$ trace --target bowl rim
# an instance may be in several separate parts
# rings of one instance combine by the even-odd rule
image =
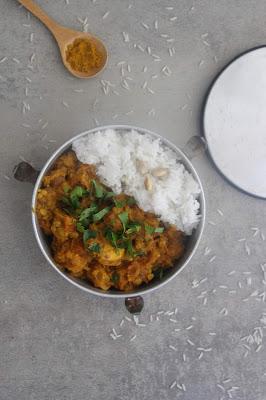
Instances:
[[[198,174],[195,168],[185,153],[178,147],[166,138],[157,133],[154,132],[147,129],[131,125],[119,124],[115,125],[104,125],[93,128],[75,135],[72,138],[65,142],[51,155],[42,168],[36,181],[32,195],[31,210],[33,228],[36,239],[41,251],[48,262],[63,278],[78,288],[88,293],[102,297],[109,298],[126,298],[140,296],[150,293],[164,286],[177,276],[187,265],[195,254],[201,240],[205,224],[206,214],[206,203],[205,196],[202,184]],[[86,287],[82,285],[68,274],[63,271],[53,260],[48,254],[43,243],[43,240],[39,234],[38,223],[38,219],[35,210],[37,195],[42,180],[45,174],[51,167],[58,157],[77,139],[90,134],[100,131],[109,130],[107,129],[120,130],[134,130],[161,140],[164,144],[182,157],[189,166],[190,170],[200,187],[200,195],[201,217],[198,227],[197,226],[198,232],[196,240],[187,258],[176,271],[164,280],[155,284],[152,288],[148,286],[135,291],[127,292],[116,292],[106,291],[90,286]]]

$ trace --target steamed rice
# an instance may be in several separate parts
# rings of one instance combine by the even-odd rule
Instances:
[[[135,130],[122,132],[109,129],[84,136],[74,141],[72,147],[81,163],[95,164],[98,175],[104,183],[117,193],[123,192],[134,197],[142,209],[154,213],[163,221],[174,225],[186,234],[190,235],[199,222],[200,203],[197,199],[201,189],[193,177],[178,160],[175,152],[162,144],[161,140],[147,134],[143,135]],[[169,169],[169,173],[164,179],[152,178],[153,190],[147,191],[144,184],[145,178],[138,170],[138,160],[144,161],[148,171],[160,167]]]

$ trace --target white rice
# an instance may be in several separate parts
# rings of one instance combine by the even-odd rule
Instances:
[[[116,193],[124,192],[134,197],[141,208],[145,211],[153,212],[164,222],[176,225],[177,228],[190,235],[199,222],[200,203],[197,199],[201,189],[193,177],[177,159],[175,152],[162,144],[161,140],[147,134],[143,135],[135,130],[122,132],[109,129],[84,136],[76,140],[72,146],[80,162],[96,165],[97,173],[101,180]],[[137,166],[138,160],[144,161],[149,172],[158,167],[167,168],[170,174],[162,179],[152,177],[153,188],[152,192],[146,191],[144,183],[145,177],[138,170]]]

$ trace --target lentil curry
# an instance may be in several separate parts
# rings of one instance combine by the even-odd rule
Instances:
[[[161,276],[167,268],[172,267],[174,263],[184,252],[183,233],[170,225],[164,226],[156,216],[139,208],[134,199],[122,193],[117,195],[100,182],[93,165],[79,163],[74,152],[70,151],[60,157],[43,180],[37,196],[36,210],[40,226],[43,231],[51,240],[51,249],[55,262],[75,277],[87,280],[97,287],[103,290],[114,288],[123,291],[130,291],[142,284],[146,284],[156,276]]]

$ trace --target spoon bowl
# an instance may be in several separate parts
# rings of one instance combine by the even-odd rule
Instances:
[[[107,62],[108,57],[106,48],[101,40],[95,36],[88,33],[77,31],[62,27],[56,38],[60,51],[62,59],[64,66],[68,69],[70,73],[79,78],[89,78],[94,76],[101,72],[105,66]],[[69,62],[67,60],[67,48],[77,39],[84,39],[89,40],[92,45],[96,48],[101,60],[100,66],[96,67],[91,67],[90,72],[83,72],[73,69]]]
[[[62,59],[64,65],[68,70],[71,74],[78,78],[90,78],[98,74],[106,65],[108,56],[106,48],[101,40],[95,36],[91,34],[70,29],[63,26],[59,24],[49,16],[32,0],[18,0],[23,6],[40,20],[42,21],[44,25],[48,28],[53,35],[59,47]],[[74,69],[71,65],[67,60],[67,48],[77,39],[85,39],[89,41],[95,48],[98,55],[100,56],[101,62],[99,66],[95,67],[92,66],[89,71],[83,72]]]

